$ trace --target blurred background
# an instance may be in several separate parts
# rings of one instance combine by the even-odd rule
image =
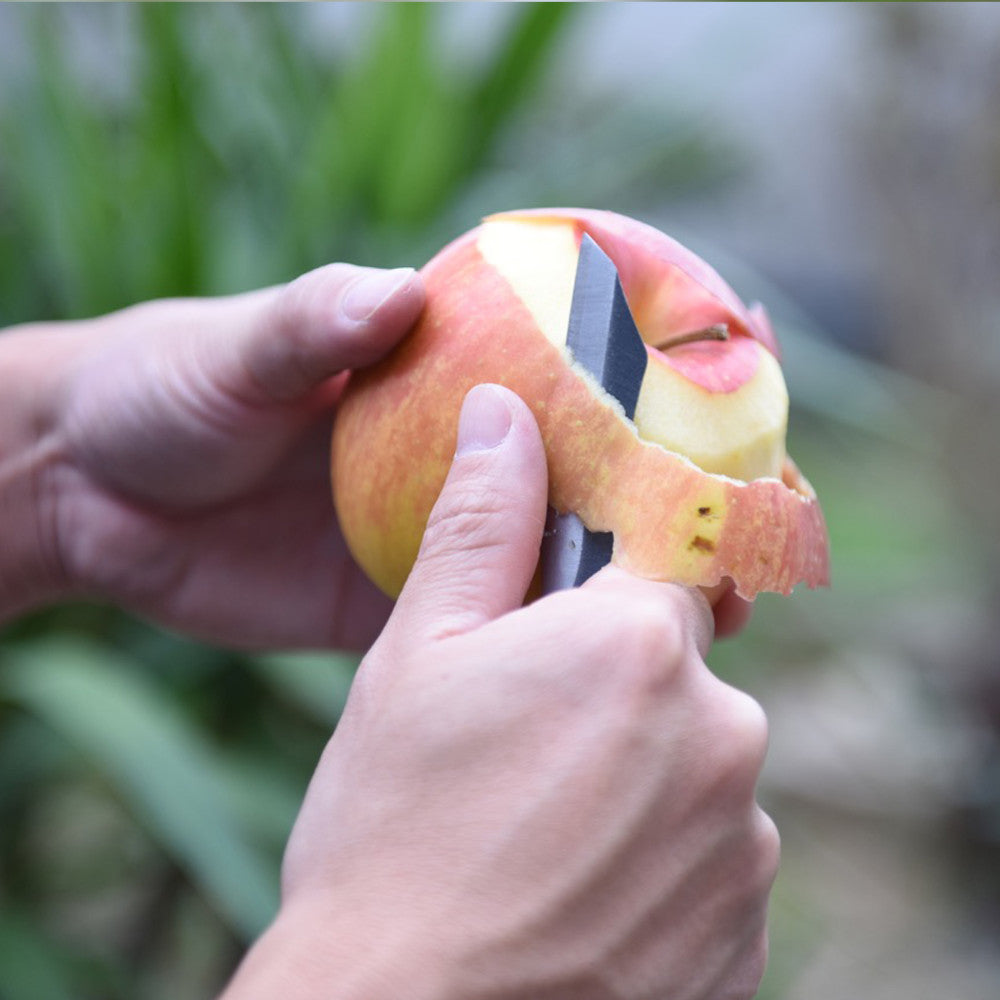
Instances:
[[[713,652],[712,666],[761,700],[772,721],[772,747],[761,794],[784,834],[784,865],[774,894],[771,965],[760,996],[772,1000],[995,999],[1000,993],[1000,194],[1000,4],[440,4],[0,6],[0,323],[88,316],[155,296],[226,293],[278,282],[334,258],[386,266],[420,262],[491,210],[549,204],[604,206],[646,220],[700,251],[744,297],[764,300],[777,324],[793,403],[790,449],[822,497],[833,545],[834,589],[761,599],[748,632]],[[209,997],[274,910],[280,853],[313,764],[340,712],[355,662],[329,654],[249,656],[194,644],[103,607],[72,605],[29,616],[0,632],[0,996],[2,1000]]]

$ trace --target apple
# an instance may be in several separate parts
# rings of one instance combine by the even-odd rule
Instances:
[[[398,594],[415,560],[426,522],[453,458],[458,414],[466,391],[480,382],[502,383],[520,395],[536,416],[549,462],[549,503],[561,512],[574,511],[591,530],[614,532],[613,562],[641,576],[710,588],[731,579],[739,596],[752,600],[761,590],[788,593],[800,581],[812,587],[828,584],[829,562],[826,526],[815,493],[785,452],[788,400],[773,332],[762,307],[747,308],[709,265],[669,237],[635,220],[600,210],[551,209],[496,214],[443,249],[423,269],[428,304],[415,330],[390,356],[374,367],[352,374],[340,399],[332,446],[333,497],[348,545],[360,565],[388,595]],[[565,342],[580,241],[586,231],[613,261],[649,357],[633,420],[569,355]]]

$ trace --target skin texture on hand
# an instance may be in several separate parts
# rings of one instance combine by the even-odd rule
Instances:
[[[523,403],[504,389],[485,386],[473,390],[463,410],[456,461],[430,521],[415,569],[384,631],[362,664],[344,716],[316,771],[285,856],[282,912],[237,973],[225,1000],[270,996],[431,1000],[734,1000],[753,996],[763,971],[767,898],[777,865],[778,835],[755,801],[755,786],[766,748],[766,722],[755,701],[715,679],[702,660],[712,638],[712,613],[697,591],[639,580],[609,566],[581,587],[521,606],[535,565],[545,512],[545,461],[536,426]]]
[[[340,386],[337,373],[378,360],[408,331],[423,306],[423,286],[413,270],[381,271],[336,263],[305,275],[286,286],[223,299],[158,301],[79,323],[17,329],[6,335],[8,355],[19,348],[37,358],[44,343],[50,358],[45,421],[48,456],[36,478],[56,586],[63,592],[107,600],[203,639],[236,646],[332,646],[366,649],[383,625],[391,606],[358,571],[340,536],[330,500],[328,449],[332,414]]]
[[[53,534],[49,528],[49,506],[40,482],[55,460],[53,401],[58,394],[51,361],[58,337],[42,335],[20,337],[15,333],[0,335],[0,623],[40,603],[59,591],[62,584]]]

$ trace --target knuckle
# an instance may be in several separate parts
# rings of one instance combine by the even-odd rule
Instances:
[[[740,955],[732,974],[725,986],[717,995],[716,1000],[753,1000],[758,994],[767,966],[769,951],[769,942],[766,926],[758,930],[746,948]]]
[[[774,874],[765,867],[765,878],[755,879],[759,872],[754,872],[745,884],[741,902],[734,913],[737,923],[729,925],[733,928],[734,940],[739,942],[728,964],[728,971],[713,996],[714,1000],[750,1000],[757,995],[767,967],[769,951],[768,926],[768,903]]]
[[[651,705],[678,691],[678,686],[697,677],[703,662],[699,651],[702,622],[699,618],[698,596],[691,604],[695,592],[676,586],[639,579],[611,568],[597,575],[576,592],[578,600],[591,602],[581,614],[588,624],[586,630],[599,644],[601,657],[612,669],[608,672],[627,699],[631,696],[636,706]]]
[[[766,924],[769,899],[779,869],[781,848],[779,831],[773,821],[755,802],[725,840],[726,850],[731,861],[730,902],[733,913],[739,915],[741,923],[749,927]]]
[[[763,708],[753,697],[720,681],[716,690],[710,712],[710,737],[716,762],[721,771],[739,785],[753,790],[762,768],[768,747],[768,722]]]
[[[752,822],[751,843],[754,856],[754,867],[757,883],[765,894],[769,892],[778,874],[781,854],[781,840],[780,833],[773,819],[760,807],[755,807]]]
[[[636,686],[640,692],[653,693],[665,689],[676,676],[685,658],[684,639],[677,620],[666,612],[662,604],[654,599],[649,598],[633,601],[614,612],[618,618],[613,637],[614,644],[613,657],[625,668],[622,672],[628,683]]]

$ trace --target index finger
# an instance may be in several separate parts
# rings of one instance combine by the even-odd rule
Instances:
[[[664,616],[674,616],[680,623],[682,632],[690,636],[702,658],[707,656],[715,635],[715,624],[712,608],[700,590],[673,583],[647,580],[636,576],[613,565],[607,565],[583,584],[584,588],[595,591],[613,588],[619,600],[625,594],[633,593],[637,602],[653,600],[662,606]]]

